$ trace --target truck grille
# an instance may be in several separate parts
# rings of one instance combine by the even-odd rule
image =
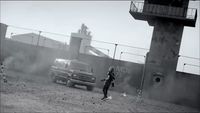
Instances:
[[[95,80],[96,79],[93,80],[92,78],[94,77],[82,74],[76,74],[77,76],[72,78],[76,79],[86,82],[93,82],[94,84]]]

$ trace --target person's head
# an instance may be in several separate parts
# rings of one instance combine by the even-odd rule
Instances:
[[[112,66],[110,66],[109,69],[110,72],[114,72],[114,67]]]

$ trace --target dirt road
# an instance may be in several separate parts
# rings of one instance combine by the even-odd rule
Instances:
[[[109,92],[110,95],[112,95],[112,99],[107,101],[101,101],[102,94],[101,89],[96,88],[93,92],[86,91],[84,87],[72,88],[67,87],[64,85],[57,84],[50,82],[48,77],[45,77],[41,75],[31,75],[8,71],[8,83],[1,83],[0,97],[1,101],[1,105],[0,107],[1,113],[20,113],[25,112],[23,113],[34,112],[44,112],[42,113],[57,112],[61,113],[63,112],[67,113],[74,112],[193,112],[198,111],[191,108],[165,103],[147,100],[145,100],[141,103],[136,103],[136,97],[128,95],[125,97],[119,93],[115,92]]]

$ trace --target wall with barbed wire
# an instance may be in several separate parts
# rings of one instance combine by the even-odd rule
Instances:
[[[150,50],[148,49],[150,48],[136,47],[133,45],[119,44],[111,42],[107,42],[98,40],[94,40],[95,38],[96,37],[92,37],[91,42],[91,46],[102,52],[112,58],[119,60],[132,62],[142,64],[144,64],[145,60],[146,53]],[[40,37],[45,37],[51,40],[57,40],[55,41],[60,42],[61,45],[57,44],[56,43],[54,49],[59,49],[68,48],[68,46],[70,39],[70,35],[63,33],[55,33],[41,30],[26,28],[10,25],[8,25],[6,36],[6,38],[11,39],[15,36],[18,35],[31,33],[38,34],[38,37],[36,37],[35,43],[34,45],[44,46],[45,48],[45,40],[47,44],[47,40],[44,39],[46,38],[42,38]],[[200,58],[197,58],[185,55],[179,55],[179,58],[177,67],[177,71],[191,73],[196,74],[200,74],[200,67],[199,62],[200,64]],[[30,44],[31,42],[33,40],[30,40]],[[82,39],[85,40],[89,40],[87,39]],[[115,39],[114,36],[113,39]]]

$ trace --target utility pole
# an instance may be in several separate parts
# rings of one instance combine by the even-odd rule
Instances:
[[[120,53],[120,58],[119,58],[121,61],[121,57],[123,53],[123,52]]]
[[[37,43],[37,48],[39,46],[39,42],[41,33],[43,31],[39,31],[39,33]]]
[[[111,64],[113,66],[116,68],[114,60],[115,60],[116,49],[117,49],[118,44],[115,44],[115,47],[113,57]]]
[[[11,39],[12,39],[13,33],[11,33],[10,38]]]
[[[113,57],[113,61],[115,58],[116,51],[118,44],[115,44],[114,54]]]

